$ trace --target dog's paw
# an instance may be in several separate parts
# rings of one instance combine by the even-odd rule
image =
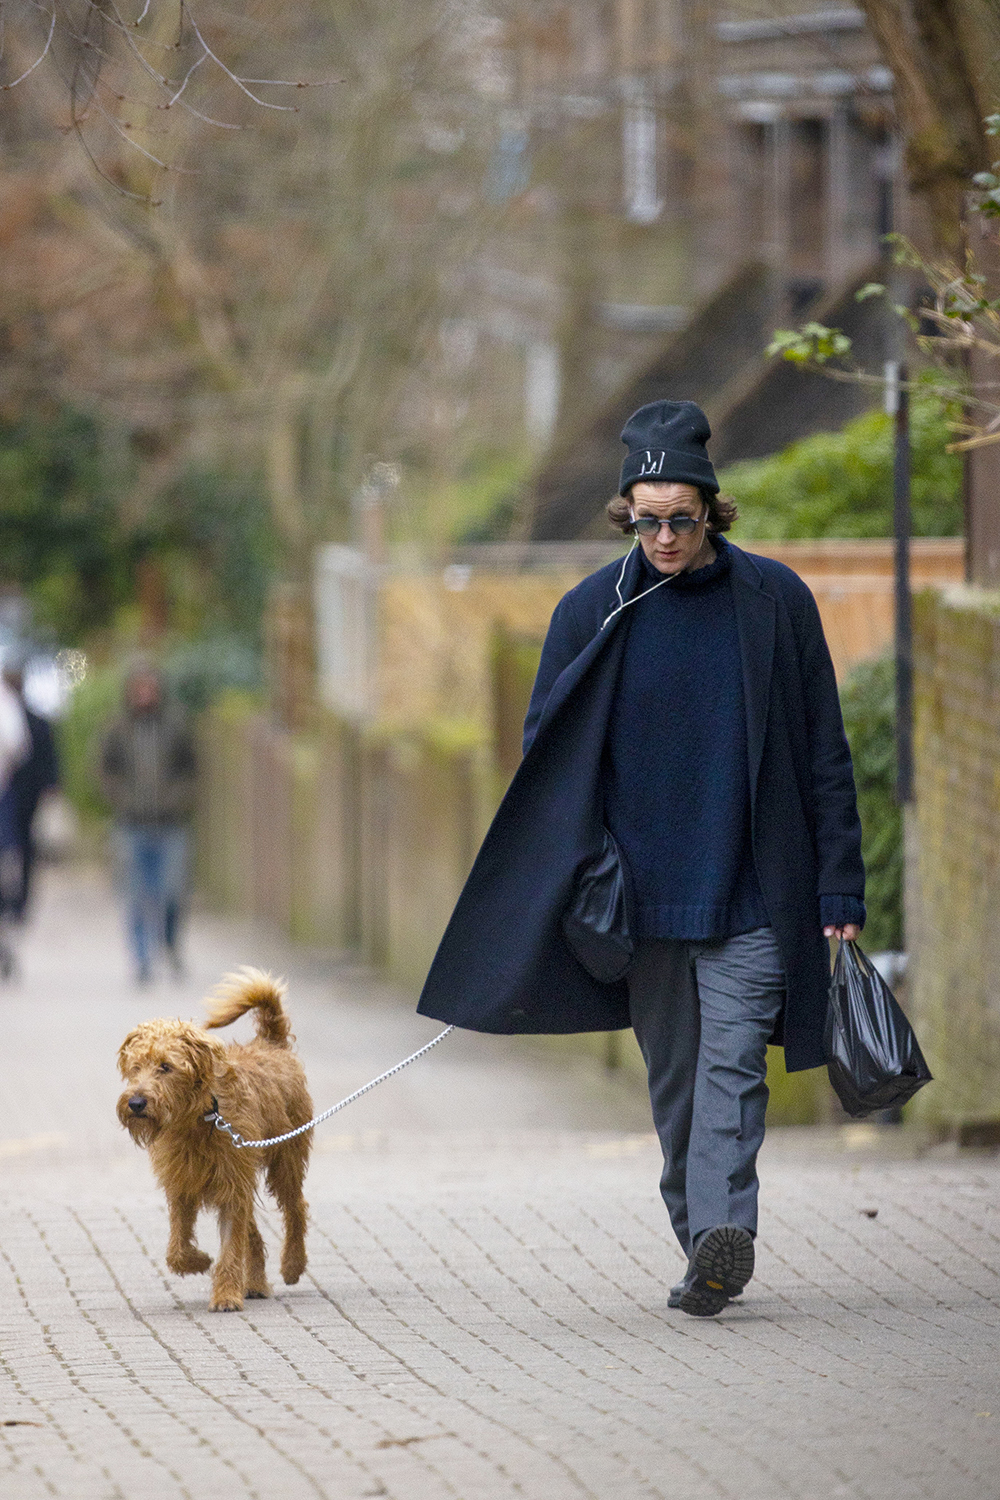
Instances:
[[[204,1252],[194,1247],[190,1247],[179,1254],[168,1254],[166,1261],[167,1266],[170,1271],[180,1276],[203,1273],[209,1269],[212,1263],[211,1257]]]
[[[282,1257],[281,1268],[282,1279],[286,1285],[296,1285],[306,1268],[306,1256],[304,1252],[297,1253],[287,1253]]]
[[[213,1295],[209,1303],[209,1310],[218,1312],[239,1311],[243,1309],[243,1298],[235,1294],[224,1294]]]
[[[266,1281],[259,1285],[247,1287],[245,1295],[248,1299],[265,1299],[269,1298],[273,1295],[271,1286]]]

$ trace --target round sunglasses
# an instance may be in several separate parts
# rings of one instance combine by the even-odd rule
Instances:
[[[704,518],[696,518],[683,514],[662,519],[652,516],[632,517],[628,529],[638,535],[647,536],[657,535],[662,527],[666,526],[674,535],[683,536],[692,534]]]

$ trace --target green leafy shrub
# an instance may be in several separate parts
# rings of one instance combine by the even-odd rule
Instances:
[[[721,490],[736,500],[740,508],[736,540],[837,537],[842,538],[884,537],[892,534],[893,419],[877,409],[850,421],[840,432],[814,434],[769,457],[737,463],[719,471]],[[963,525],[961,457],[944,452],[953,435],[938,399],[918,395],[911,404],[912,519],[915,536],[959,535]]]
[[[260,482],[252,477],[223,471],[189,468],[163,495],[146,524],[145,545],[149,554],[163,559],[174,626],[185,632],[213,638],[217,656],[224,636],[259,645],[268,586],[277,562],[277,541]]]
[[[517,519],[522,489],[532,460],[523,450],[480,450],[468,456],[454,482],[443,489],[441,506],[442,514],[447,515],[450,538],[455,544],[466,545],[507,540]]]
[[[868,915],[864,938],[866,950],[899,950],[903,943],[903,847],[901,811],[896,801],[895,686],[894,661],[890,656],[859,664],[844,681],[840,693],[845,725],[853,757],[862,829],[862,848],[866,869],[866,900]]]
[[[123,672],[120,667],[103,667],[89,672],[74,689],[64,715],[55,726],[62,788],[75,810],[86,823],[93,823],[106,815],[108,810],[101,794],[97,773],[99,745],[102,731],[118,710],[121,700]]]
[[[97,631],[120,622],[135,605],[140,566],[154,561],[162,578],[170,628],[191,635],[233,635],[259,648],[263,608],[278,548],[261,484],[251,475],[191,468],[136,512],[128,498],[136,473],[135,459],[121,456],[123,435],[74,410],[60,407],[48,412],[33,412],[16,421],[0,420],[0,582],[15,585],[29,599],[36,627],[65,646],[85,643]]]
[[[50,414],[34,413],[19,421],[0,423],[0,577],[23,588],[30,600],[36,621],[63,643],[74,644],[107,621],[132,592],[136,550],[123,538],[118,517],[116,485],[99,428],[89,417],[62,409]]]
[[[172,693],[189,711],[198,712],[223,693],[234,690],[249,695],[261,692],[264,678],[262,654],[251,639],[232,632],[220,631],[182,641],[167,654],[163,662],[164,671]]]

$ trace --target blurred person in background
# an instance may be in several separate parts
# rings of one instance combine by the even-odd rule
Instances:
[[[3,887],[6,865],[14,862],[6,858],[16,846],[18,828],[12,782],[19,767],[30,757],[31,739],[26,712],[19,692],[10,685],[6,671],[0,679],[0,891]],[[10,933],[11,922],[9,914],[4,911],[2,896],[0,896],[0,978],[7,979],[13,975],[16,966]]]
[[[183,972],[179,941],[188,892],[190,853],[190,823],[194,805],[196,765],[193,737],[184,710],[170,698],[162,673],[150,663],[139,662],[127,673],[121,711],[104,733],[100,749],[100,782],[115,819],[114,841],[117,872],[126,905],[127,930],[137,983],[149,982],[157,954],[163,950],[176,977]]]
[[[52,728],[48,720],[26,705],[24,693],[24,662],[12,661],[3,667],[3,684],[17,699],[27,732],[27,749],[14,768],[0,800],[0,919],[5,927],[23,924],[28,904],[36,855],[34,828],[36,815],[42,796],[57,789],[59,779],[56,750]]]

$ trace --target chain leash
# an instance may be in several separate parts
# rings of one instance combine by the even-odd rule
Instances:
[[[321,1114],[302,1125],[283,1134],[263,1140],[246,1140],[220,1115],[214,1095],[212,1101],[213,1109],[202,1117],[204,1121],[214,1124],[216,1130],[228,1134],[235,1149],[264,1148],[279,1144],[305,1133],[343,1109],[429,1052],[456,1028],[450,1024],[434,1038],[417,1051]]]

